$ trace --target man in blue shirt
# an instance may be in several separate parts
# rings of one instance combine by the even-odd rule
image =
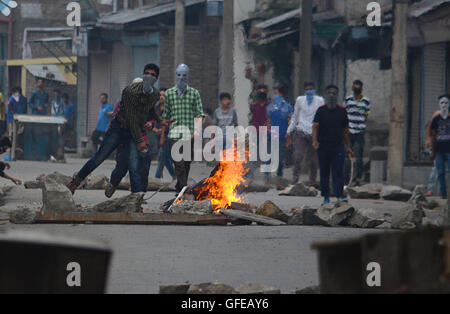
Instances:
[[[67,121],[67,123],[64,128],[63,131],[63,135],[64,145],[70,147],[74,147],[75,145],[74,141],[75,137],[74,131],[75,115],[75,106],[70,102],[70,98],[68,94],[64,93],[61,98],[62,100],[62,107],[63,115]]]
[[[50,106],[49,101],[49,96],[48,92],[44,89],[44,83],[43,79],[38,79],[36,83],[37,85],[37,89],[31,93],[31,95],[29,101],[29,105],[32,109],[32,114],[35,115],[47,115],[48,110]]]
[[[100,95],[101,106],[99,112],[96,129],[93,133],[91,138],[93,142],[96,146],[101,144],[105,135],[111,119],[113,115],[114,109],[112,105],[108,101],[108,94],[104,93]]]
[[[269,122],[269,126],[279,128],[277,134],[275,135],[279,140],[279,162],[277,174],[278,178],[278,183],[277,187],[279,191],[283,189],[281,180],[283,176],[283,167],[285,162],[286,156],[286,136],[290,120],[294,112],[293,107],[285,99],[286,91],[285,87],[277,87],[278,94],[274,96],[274,100],[272,104],[271,103],[267,109],[267,117]]]

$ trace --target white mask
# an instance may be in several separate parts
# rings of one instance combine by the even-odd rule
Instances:
[[[441,118],[443,119],[447,119],[449,114],[449,111],[450,101],[448,97],[443,97],[439,100],[440,114]]]

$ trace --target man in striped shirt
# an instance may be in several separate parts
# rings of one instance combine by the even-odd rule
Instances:
[[[356,159],[354,175],[353,181],[356,186],[360,185],[363,173],[363,160],[365,141],[366,124],[371,108],[370,100],[363,95],[363,90],[364,84],[360,79],[353,82],[353,95],[349,96],[345,101],[345,106],[347,110],[349,120],[350,142],[352,151],[355,153]],[[347,183],[351,180],[350,175],[351,169],[351,162],[347,159],[345,168],[345,172]]]

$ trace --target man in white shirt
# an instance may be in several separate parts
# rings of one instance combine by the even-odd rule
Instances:
[[[287,132],[287,145],[289,146],[293,143],[294,153],[294,161],[293,184],[298,183],[301,172],[301,165],[305,156],[310,162],[310,180],[309,184],[315,185],[317,180],[318,160],[317,154],[312,145],[313,121],[318,108],[324,105],[325,103],[323,98],[316,95],[316,89],[315,84],[311,82],[307,82],[304,86],[305,90],[305,96],[298,97],[296,102],[294,114]]]

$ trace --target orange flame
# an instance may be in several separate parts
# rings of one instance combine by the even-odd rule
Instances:
[[[203,186],[200,191],[199,195],[203,195],[199,201],[206,200],[210,200],[216,213],[225,208],[229,208],[233,202],[240,202],[241,200],[237,193],[237,189],[241,184],[245,182],[244,176],[246,175],[248,171],[245,167],[245,161],[239,161],[235,152],[235,161],[221,161],[219,164],[218,169],[213,176],[206,179]]]

